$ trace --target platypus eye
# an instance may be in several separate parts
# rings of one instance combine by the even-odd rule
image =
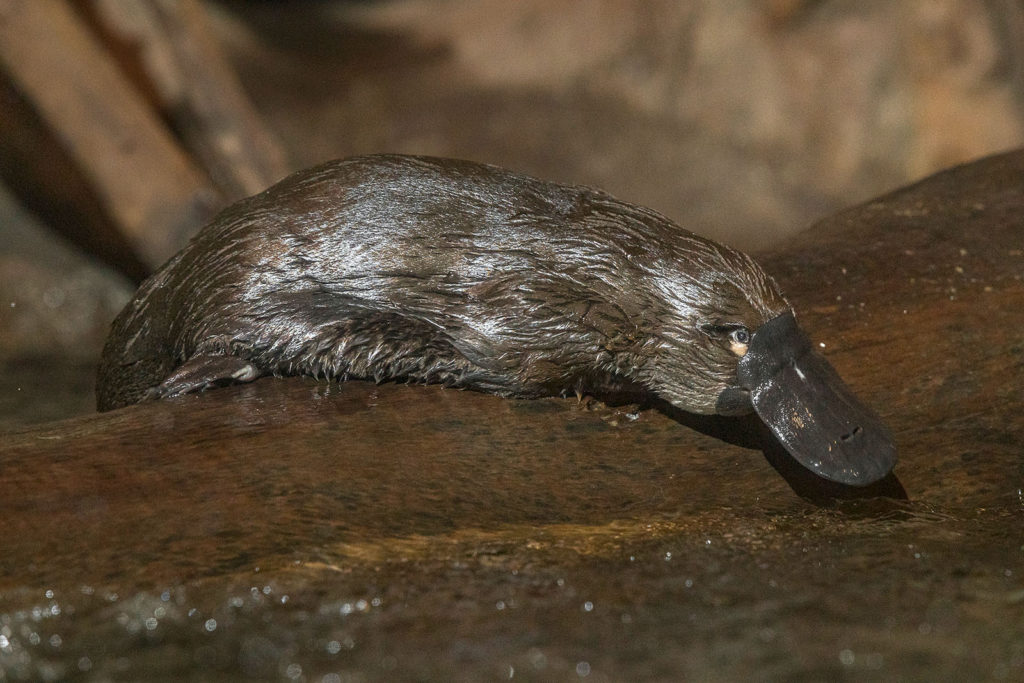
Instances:
[[[706,324],[701,326],[702,331],[709,336],[713,338],[728,342],[728,347],[730,351],[736,355],[741,357],[745,355],[747,351],[751,336],[749,331],[744,325],[733,323],[726,324]]]
[[[729,336],[729,346],[731,351],[737,356],[742,357],[746,355],[751,335],[746,327],[739,326],[730,331]]]

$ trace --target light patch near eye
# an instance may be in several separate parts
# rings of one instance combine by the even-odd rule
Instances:
[[[731,341],[729,347],[732,353],[739,357],[745,356],[748,350],[748,344],[738,343],[740,342]]]

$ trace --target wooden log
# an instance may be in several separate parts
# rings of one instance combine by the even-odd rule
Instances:
[[[209,218],[222,200],[199,168],[190,159],[68,4],[57,0],[0,0],[0,65],[5,73],[8,110],[17,106],[22,113],[15,117],[0,117],[0,143],[3,151],[20,150],[13,162],[0,165],[5,177],[16,190],[26,186],[25,178],[32,178],[36,186],[26,205],[78,243],[113,240],[120,234],[139,261],[152,269],[180,249],[191,234]],[[59,177],[78,176],[71,184],[92,198],[79,205],[69,202]],[[32,145],[19,145],[20,138],[47,140],[45,159],[31,153]],[[49,175],[54,166],[62,169],[60,176]],[[42,131],[25,127],[35,122],[41,125]],[[138,266],[118,264],[132,273]],[[123,250],[115,245],[113,255]]]
[[[112,47],[130,73],[136,75],[136,83],[142,92],[152,93],[155,104],[181,137],[185,146],[198,161],[227,198],[233,200],[257,193],[285,176],[290,170],[283,148],[255,110],[210,29],[203,5],[197,0],[156,0],[144,3],[127,3],[116,0],[80,0],[79,6],[91,18],[105,42]]]
[[[0,70],[0,175],[21,203],[89,252],[100,255],[109,264],[137,283],[149,274],[152,264],[147,265],[125,239],[104,201],[97,195],[95,186],[89,182],[53,130],[40,117],[37,111],[16,87],[4,71]]]

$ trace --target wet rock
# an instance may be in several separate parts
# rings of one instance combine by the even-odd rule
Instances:
[[[965,671],[1012,681],[1024,673],[1024,643],[1018,628],[1024,567],[1020,389],[1024,373],[1024,256],[1022,249],[1024,151],[957,168],[833,217],[761,261],[790,295],[807,330],[852,387],[888,421],[901,452],[895,480],[874,494],[825,505],[838,492],[793,469],[748,421],[604,408],[568,400],[516,401],[435,387],[272,379],[7,433],[0,448],[0,512],[5,542],[0,559],[0,669],[12,680],[81,674],[102,678],[262,675],[312,680],[390,680],[466,678],[779,680],[957,678]]]

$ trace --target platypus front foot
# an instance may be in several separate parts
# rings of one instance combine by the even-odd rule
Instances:
[[[235,356],[223,355],[203,355],[193,357],[180,366],[161,383],[146,392],[146,399],[166,398],[192,392],[198,392],[212,387],[253,381],[263,374],[253,363]]]

